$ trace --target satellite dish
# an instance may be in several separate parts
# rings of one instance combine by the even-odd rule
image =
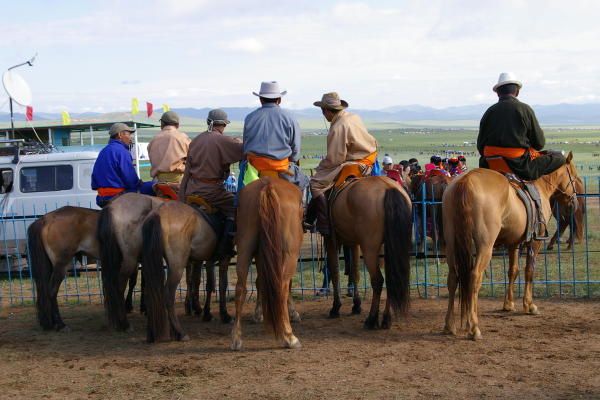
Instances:
[[[26,81],[18,74],[15,72],[10,70],[5,72],[4,73],[2,79],[3,85],[6,91],[10,98],[14,101],[22,106],[30,106],[32,102],[32,96],[30,88]]]

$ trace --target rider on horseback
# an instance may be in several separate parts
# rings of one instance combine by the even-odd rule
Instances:
[[[235,217],[234,194],[226,190],[223,184],[224,180],[229,176],[230,163],[239,162],[242,158],[242,142],[238,139],[223,135],[226,125],[230,123],[224,110],[214,109],[209,112],[207,119],[208,129],[193,139],[190,144],[185,167],[185,171],[180,190],[180,201],[187,201],[189,197],[199,197],[222,213],[226,218],[217,254],[233,254],[233,247],[232,234],[235,230]]]
[[[347,176],[366,176],[370,174],[377,154],[377,142],[373,136],[369,134],[360,117],[344,110],[348,107],[348,102],[341,100],[337,92],[323,94],[321,101],[314,102],[315,106],[320,107],[324,116],[331,124],[327,138],[327,155],[317,166],[315,175],[311,177],[310,184],[312,198],[306,213],[306,224],[312,225],[316,217],[318,231],[325,236],[330,234],[327,199],[325,192],[332,188],[345,167],[350,167],[354,170]]]
[[[187,135],[179,130],[179,115],[173,111],[163,113],[160,119],[161,125],[161,131],[152,139],[148,145],[148,152],[151,165],[151,169],[150,173],[155,182],[161,184],[167,184],[177,191],[185,170],[185,161],[187,156],[190,139]],[[155,190],[160,197],[161,194],[159,190]]]

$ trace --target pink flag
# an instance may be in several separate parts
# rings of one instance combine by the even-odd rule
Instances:
[[[31,106],[27,106],[26,109],[26,120],[28,121],[32,121],[33,119],[33,107]]]
[[[148,119],[153,113],[153,104],[149,102],[146,102],[147,113]]]

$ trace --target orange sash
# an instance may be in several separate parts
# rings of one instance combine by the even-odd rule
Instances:
[[[377,152],[373,152],[363,159],[357,160],[351,160],[347,161],[352,163],[344,166],[338,175],[335,181],[335,186],[337,187],[341,185],[349,176],[361,177],[362,175],[360,164],[369,166],[373,166],[377,156]]]
[[[264,171],[268,171],[287,172],[289,168],[289,161],[287,158],[282,160],[277,160],[261,156],[256,155],[248,152],[247,157],[248,161],[260,172]]]
[[[499,156],[509,158],[518,158],[523,156],[528,151],[531,160],[533,160],[539,156],[541,153],[531,147],[527,149],[521,148],[513,148],[493,146],[484,146],[484,157]]]
[[[115,196],[125,191],[125,189],[123,188],[97,188],[98,196],[103,197],[110,197]]]

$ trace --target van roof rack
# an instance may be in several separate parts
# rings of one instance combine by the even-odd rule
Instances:
[[[17,164],[19,161],[19,155],[40,154],[46,154],[53,151],[53,147],[44,143],[27,141],[27,142],[23,139],[0,139],[0,156],[7,156],[14,155],[12,163]]]

